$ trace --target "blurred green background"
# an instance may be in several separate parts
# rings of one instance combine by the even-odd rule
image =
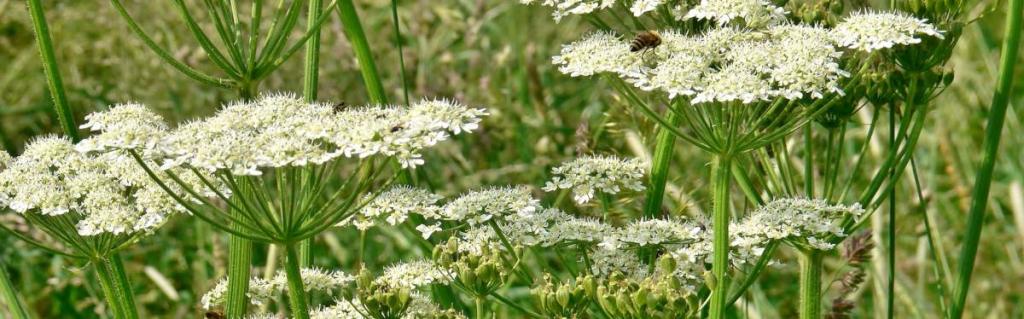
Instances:
[[[582,19],[568,19],[556,24],[546,8],[520,5],[516,0],[399,0],[402,43],[411,98],[448,97],[491,110],[478,133],[459,137],[430,152],[417,180],[448,196],[481,186],[513,184],[543,185],[550,167],[577,154],[594,152],[646,157],[652,148],[655,124],[633,111],[609,87],[596,78],[571,78],[561,74],[549,63],[562,45],[592,30]],[[233,91],[202,86],[164,64],[136,38],[107,1],[44,1],[61,71],[76,119],[119,102],[136,101],[150,106],[175,122],[205,115],[237,97]],[[979,162],[984,123],[994,84],[1005,2],[981,1],[968,16],[979,20],[967,27],[948,66],[955,71],[955,81],[937,101],[915,155],[941,257],[953,268],[965,225],[975,167]],[[1019,108],[1024,99],[1024,77],[1017,76],[991,198],[993,207],[987,219],[967,310],[970,318],[1024,318],[1024,117]],[[201,316],[197,300],[225,272],[226,238],[184,215],[122,254],[145,318],[192,318]],[[0,0],[0,146],[16,155],[33,136],[59,132],[34,41],[31,23],[23,1]],[[105,310],[85,265],[44,253],[6,235],[0,238],[0,256],[21,296],[43,318],[101,318]],[[952,284],[935,278],[940,266],[928,249],[923,219],[911,189],[911,179],[905,177],[898,216],[897,318],[933,318],[941,315],[941,291]],[[368,102],[361,77],[335,12],[324,26],[319,88],[321,99],[356,105]],[[144,28],[176,57],[194,67],[216,73],[169,1],[133,1],[126,5]],[[748,295],[742,315],[751,318],[787,318],[795,315],[796,269],[792,252],[782,251],[775,266],[765,273]],[[356,2],[391,101],[403,101],[396,37],[392,29],[390,0],[365,0]],[[667,205],[674,214],[698,214],[708,207],[706,157],[697,149],[680,141],[673,161]],[[408,235],[395,229],[370,232],[371,269],[422,253]],[[335,230],[317,239],[315,264],[354,272],[352,253],[347,249],[357,236],[352,230]],[[872,306],[884,289],[884,262],[875,257],[868,286],[859,293],[855,316],[874,317],[885,305]],[[261,91],[302,92],[302,59],[299,53],[260,86]],[[24,224],[16,214],[2,213],[0,221],[11,226]],[[883,230],[881,213],[868,228]],[[265,254],[257,255],[256,265],[264,264]]]

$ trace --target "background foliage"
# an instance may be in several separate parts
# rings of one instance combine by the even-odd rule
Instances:
[[[549,60],[562,45],[591,30],[583,20],[573,18],[556,25],[546,9],[507,0],[407,0],[398,2],[410,97],[450,97],[491,110],[478,134],[463,136],[435,150],[417,178],[445,196],[484,186],[511,184],[544,185],[550,167],[575,155],[597,152],[646,157],[652,148],[654,123],[626,107],[624,101],[598,79],[571,79],[555,71]],[[928,120],[929,133],[922,138],[915,153],[927,203],[916,202],[910,178],[903,178],[898,206],[897,318],[939,317],[942,289],[949,289],[953,279],[935,275],[944,267],[953,267],[963,232],[975,167],[979,161],[984,122],[993,89],[1005,3],[982,0],[968,16],[980,18],[967,28],[949,64],[955,71],[955,81],[935,103]],[[75,118],[120,102],[137,100],[154,108],[174,122],[211,114],[222,103],[236,98],[234,91],[203,87],[160,62],[127,28],[112,7],[102,1],[46,1],[47,15]],[[1023,81],[1016,81],[993,186],[992,205],[984,230],[967,311],[970,318],[1024,317],[1024,146]],[[123,255],[143,317],[193,318],[201,315],[197,299],[225,273],[226,238],[206,225],[180,217]],[[21,1],[0,0],[0,146],[15,155],[32,136],[59,131],[34,42],[30,19]],[[23,299],[44,318],[97,318],[106,310],[83,265],[40,252],[9,236],[0,237],[0,256]],[[368,102],[357,65],[335,16],[324,26],[319,86],[321,99],[359,105]],[[680,141],[673,162],[666,205],[672,214],[693,215],[709,208],[707,158],[695,148]],[[128,3],[128,8],[159,43],[192,66],[208,71],[212,66],[168,1],[148,1]],[[785,318],[794,316],[796,288],[795,254],[783,250],[778,261],[784,264],[767,271],[745,298],[743,315],[752,318]],[[365,0],[356,2],[391,101],[401,101],[403,93],[389,0]],[[369,233],[368,267],[375,270],[389,263],[426,254],[404,229],[385,229]],[[350,230],[329,232],[318,239],[314,248],[316,265],[355,272],[352,245],[359,235]],[[856,317],[874,317],[884,311],[885,262],[877,247],[866,288],[856,295]],[[261,90],[300,92],[302,87],[302,57],[295,56],[261,86]],[[868,229],[882,248],[884,215],[877,213]],[[939,252],[929,251],[923,218],[930,218]],[[15,213],[0,215],[7,225],[22,223]],[[265,264],[267,248],[257,248],[256,265]],[[826,272],[840,265],[826,265]]]

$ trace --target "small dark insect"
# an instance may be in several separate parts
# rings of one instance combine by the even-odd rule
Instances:
[[[400,124],[398,125],[393,126],[390,130],[391,133],[398,132],[400,130],[404,129],[403,125]]]
[[[223,319],[227,318],[223,313],[215,311],[207,311],[205,314],[205,318],[208,319]]]
[[[343,110],[348,107],[347,103],[342,101],[334,104],[333,107],[334,112],[339,112]]]
[[[638,33],[635,38],[631,41],[630,50],[632,52],[637,52],[642,50],[646,51],[647,50],[653,49],[660,45],[662,41],[660,34],[655,31],[649,30]]]

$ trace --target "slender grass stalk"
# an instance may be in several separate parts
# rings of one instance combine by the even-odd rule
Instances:
[[[715,279],[715,286],[711,291],[710,318],[715,319],[725,318],[725,313],[728,306],[727,302],[729,286],[727,274],[729,265],[729,252],[730,248],[729,227],[730,218],[729,205],[729,188],[732,177],[731,172],[731,157],[727,154],[719,154],[714,157],[712,164],[712,181],[713,195],[712,199],[713,211],[713,255],[712,272]]]
[[[888,235],[887,242],[888,246],[887,257],[887,303],[886,310],[887,318],[890,319],[894,318],[895,292],[895,253],[896,247],[895,243],[896,239],[896,190],[895,192],[897,173],[893,167],[888,171],[891,190],[889,194]],[[889,126],[890,130],[889,147],[890,152],[897,153],[898,151],[896,143],[896,113],[894,102],[889,109]],[[911,94],[916,94],[915,90],[911,90]],[[917,82],[912,80],[912,84]],[[910,99],[914,99],[912,95]]]
[[[801,319],[816,319],[822,317],[821,288],[821,284],[823,265],[823,253],[813,249],[800,251],[799,257],[800,273],[799,282],[800,300],[799,298],[800,310],[799,315]]]
[[[671,160],[674,154],[675,134],[665,129],[659,129],[656,139],[656,144],[651,163],[650,180],[646,196],[645,207],[643,213],[643,218],[655,218],[660,213],[664,196]],[[669,111],[666,116],[666,122],[671,125],[678,126],[682,119],[673,112]]]
[[[49,31],[48,26],[40,0],[27,0],[28,8],[33,24],[34,31],[49,89],[54,105],[54,109],[62,128],[67,136],[76,142],[80,139],[72,112],[67,100],[62,78],[57,63],[54,51],[53,43]]]
[[[995,164],[1008,104],[1011,92],[1022,29],[1022,15],[1024,15],[1024,0],[1011,0],[1006,14],[1005,31],[1006,37],[1003,43],[997,86],[993,97],[983,144],[983,160],[976,174],[971,206],[968,214],[968,225],[964,243],[962,247],[957,279],[953,291],[954,298],[949,313],[949,318],[958,319],[962,316],[966,301],[982,229]]]
[[[286,252],[285,267],[288,285],[288,293],[292,317],[299,319],[309,319],[309,313],[308,300],[301,275],[300,266],[300,262],[295,244],[285,244],[284,247]]]
[[[406,72],[404,58],[404,52],[401,37],[401,33],[400,24],[398,16],[398,0],[391,0],[391,9],[393,26],[395,35],[395,41],[397,49],[403,91],[404,101],[407,106],[410,103],[408,78]]]
[[[352,47],[356,58],[371,102],[377,104],[387,104],[387,98],[383,88],[381,80],[377,71],[375,60],[369,47],[369,43],[365,34],[352,0],[340,0],[337,5],[338,9],[338,15],[341,20],[344,32]]]
[[[321,40],[320,31],[320,26],[317,22],[322,12],[322,0],[309,0],[308,4],[307,31],[313,33],[306,43],[306,49],[304,59],[304,78],[303,93],[304,99],[308,102],[312,102],[317,100],[318,90],[318,73],[320,54],[320,44]],[[314,238],[301,241],[299,245],[300,264],[304,267],[309,267],[312,263],[312,246]]]
[[[29,319],[28,311],[24,307],[7,274],[5,263],[0,263],[0,297],[3,303],[7,305],[8,313],[12,319]]]

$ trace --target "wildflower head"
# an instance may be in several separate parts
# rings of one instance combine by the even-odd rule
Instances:
[[[412,289],[436,283],[445,284],[449,283],[454,276],[450,270],[440,267],[432,261],[428,260],[414,260],[416,261],[404,262],[392,265],[385,269],[383,273],[375,279],[379,283],[395,287],[403,287]]]
[[[617,1],[615,0],[518,0],[524,4],[539,4],[543,6],[551,7],[554,9],[553,16],[555,21],[559,21],[565,17],[571,15],[581,15],[591,13],[597,10],[611,8]]]
[[[840,222],[847,216],[858,217],[865,211],[858,205],[834,205],[818,199],[784,198],[767,203],[737,225],[735,232],[743,239],[739,242],[749,241],[786,240],[799,245],[821,250],[831,250],[834,246],[826,240],[831,236],[844,236]]]
[[[690,9],[684,18],[689,19],[691,18],[713,20],[719,23],[719,25],[726,25],[738,20],[742,21],[741,25],[753,28],[758,28],[783,21],[785,21],[785,11],[781,8],[766,0],[701,0],[698,5]]]
[[[492,187],[467,193],[444,205],[439,212],[441,218],[448,220],[463,221],[473,224],[479,224],[495,218],[503,218],[509,215],[529,216],[539,210],[539,201],[533,197],[530,188],[525,186],[512,186],[510,187]]]
[[[644,190],[643,179],[646,169],[646,164],[638,159],[625,159],[613,156],[585,156],[564,163],[552,169],[553,179],[545,184],[544,190],[550,192],[561,189],[572,190],[576,202],[581,204],[589,202],[599,192],[612,195],[616,194],[625,189],[636,191]]]
[[[100,133],[77,144],[75,148],[82,152],[95,151],[100,151],[112,149],[152,149],[158,146],[160,140],[166,133],[168,126],[162,117],[145,106],[137,103],[127,103],[113,106],[109,110],[89,114],[85,118],[85,123],[79,127]]]
[[[402,185],[394,187],[376,195],[366,195],[364,200],[369,201],[357,214],[339,223],[339,226],[351,224],[362,230],[367,229],[375,224],[377,220],[383,220],[392,225],[396,225],[405,221],[409,214],[419,214],[427,218],[436,219],[440,207],[435,204],[442,198],[424,189]]]
[[[887,49],[899,45],[906,45],[920,43],[922,36],[929,36],[939,38],[944,38],[944,34],[925,20],[913,17],[903,13],[895,12],[881,12],[863,11],[851,15],[847,17],[834,28],[833,33],[834,41],[840,46],[862,51],[870,52],[881,49]]]

